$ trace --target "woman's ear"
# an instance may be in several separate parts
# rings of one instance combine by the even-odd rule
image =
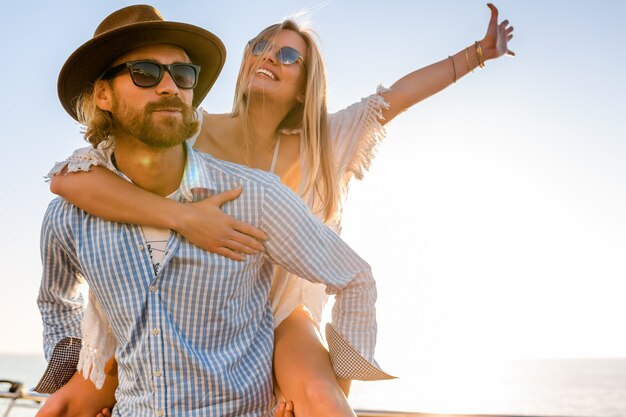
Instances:
[[[298,95],[297,100],[298,102],[302,104],[304,103],[305,98],[305,94],[306,93],[302,92]]]
[[[107,111],[112,111],[113,95],[110,83],[104,80],[97,80],[94,89],[94,97],[96,106],[102,110]]]

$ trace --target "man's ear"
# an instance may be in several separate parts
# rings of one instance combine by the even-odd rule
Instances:
[[[104,80],[97,80],[94,89],[94,97],[95,103],[100,110],[108,111],[112,111],[113,95],[112,89],[110,83]]]

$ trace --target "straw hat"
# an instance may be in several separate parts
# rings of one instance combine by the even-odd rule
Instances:
[[[117,57],[137,48],[154,44],[173,44],[185,50],[192,62],[201,66],[198,83],[194,91],[193,105],[198,107],[216,80],[224,64],[226,52],[221,40],[210,32],[194,25],[176,22],[166,21],[154,7],[146,5],[132,5],[116,11],[104,19],[97,28],[92,39],[80,46],[67,60],[61,70],[58,80],[58,92],[61,103],[66,111],[77,120],[75,105],[78,96],[93,85],[93,84]]]

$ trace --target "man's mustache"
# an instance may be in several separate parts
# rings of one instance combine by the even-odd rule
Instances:
[[[174,97],[168,97],[155,102],[149,103],[145,107],[145,112],[151,112],[158,111],[166,109],[177,109],[183,112],[187,112],[191,111],[191,107],[183,102],[180,98]]]

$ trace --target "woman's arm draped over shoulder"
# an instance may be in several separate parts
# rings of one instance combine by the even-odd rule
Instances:
[[[94,165],[89,172],[63,173],[51,177],[51,191],[91,214],[108,220],[122,223],[139,224],[176,230],[179,226],[182,203],[166,199],[144,190],[121,178],[105,168]]]
[[[409,107],[441,91],[480,65],[475,43],[455,54],[443,60],[413,72],[403,77],[394,83],[384,95],[385,100],[389,103],[389,107],[381,111],[384,118],[381,123],[387,123]],[[485,37],[478,43],[485,61],[497,58],[505,54],[514,55],[508,48],[508,42],[513,36],[513,28],[506,19],[498,25],[498,9],[489,2],[488,6],[492,12]]]
[[[223,204],[239,196],[241,189],[236,189],[212,196],[200,202],[185,204],[156,195],[140,188],[124,180],[105,168],[98,166],[91,166],[91,171],[53,175],[51,179],[51,191],[91,214],[111,221],[171,229],[181,233],[186,239],[204,249],[237,260],[243,260],[243,253],[248,254],[255,253],[263,249],[259,241],[265,239],[265,234],[258,229],[224,214],[219,208]]]

